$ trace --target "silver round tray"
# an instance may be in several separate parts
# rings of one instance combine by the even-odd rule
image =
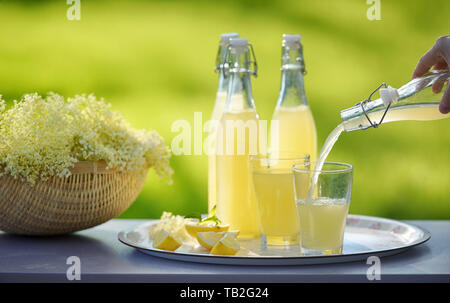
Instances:
[[[400,253],[412,247],[423,243],[430,239],[431,234],[422,228],[394,220],[376,217],[357,215],[348,215],[344,237],[343,253],[338,255],[302,256],[297,246],[289,249],[273,248],[261,250],[259,239],[249,240],[239,240],[242,250],[237,256],[224,256],[212,255],[198,247],[194,249],[190,247],[181,247],[175,251],[167,251],[154,248],[148,236],[150,226],[157,221],[150,221],[130,230],[121,231],[118,235],[118,239],[123,243],[137,249],[143,253],[158,257],[182,261],[217,264],[238,265],[295,265],[318,264],[346,262],[366,259],[370,256],[383,257]]]

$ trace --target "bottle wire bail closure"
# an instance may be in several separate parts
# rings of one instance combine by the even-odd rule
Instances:
[[[219,49],[217,53],[215,63],[214,72],[217,73],[221,70],[223,69],[223,62],[224,58],[221,58],[220,53],[221,55],[220,46]]]
[[[249,44],[250,54],[250,62],[249,60],[250,66],[250,70],[251,76],[252,74],[255,78],[257,77],[257,73],[258,69],[256,58],[254,51],[253,46],[252,44]],[[253,67],[253,72],[252,69],[252,65]]]
[[[382,123],[392,103],[389,103],[384,112],[379,122],[372,122],[367,113],[365,109],[365,105],[366,103],[371,101],[373,95],[382,88],[387,88],[387,84],[383,83],[377,87],[369,96],[367,99],[356,104],[356,106],[360,105],[363,112],[368,121],[373,128],[378,128]]]
[[[221,56],[221,48],[218,49],[215,62],[214,72],[217,73],[225,69],[226,60],[228,49],[228,45],[225,49],[225,53]]]
[[[248,65],[248,69],[240,69],[239,72],[244,72],[248,73],[256,78],[257,77],[258,67],[255,54],[253,47],[253,45],[249,43],[247,47],[248,49],[249,56]],[[225,79],[226,78],[227,78],[230,72],[231,66],[231,62],[230,57],[229,59],[231,53],[230,48],[231,50],[231,45],[229,45],[226,49],[223,57],[223,61],[219,64],[218,63],[219,59],[219,55],[217,56],[216,61],[216,70],[224,69],[223,70]]]

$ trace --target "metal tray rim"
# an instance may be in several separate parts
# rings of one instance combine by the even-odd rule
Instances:
[[[177,252],[139,246],[138,244],[133,243],[126,238],[126,234],[140,227],[150,224],[149,222],[142,224],[137,227],[119,232],[118,235],[118,240],[124,244],[134,248],[144,253],[162,258],[186,261],[195,262],[203,263],[224,264],[240,265],[243,263],[239,263],[232,262],[237,260],[242,261],[256,261],[246,265],[282,265],[281,263],[274,264],[270,264],[269,261],[288,261],[285,265],[300,264],[315,264],[310,262],[316,260],[320,263],[324,263],[323,261],[330,260],[326,263],[336,263],[357,260],[364,256],[384,256],[396,254],[413,247],[427,242],[431,237],[431,233],[427,230],[416,225],[386,218],[362,215],[357,215],[349,214],[347,218],[360,219],[366,219],[375,220],[379,222],[393,223],[404,226],[413,228],[417,231],[421,231],[423,236],[405,246],[400,246],[372,251],[370,250],[352,253],[348,253],[332,255],[304,256],[232,256],[210,255],[197,253]],[[304,261],[306,262],[293,263],[290,261]]]

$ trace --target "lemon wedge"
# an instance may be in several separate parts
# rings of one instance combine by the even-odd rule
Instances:
[[[198,232],[197,235],[197,239],[200,244],[201,245],[205,248],[209,250],[211,250],[215,244],[227,234],[229,234],[236,238],[238,234],[238,231],[224,231],[222,232]]]
[[[239,251],[240,247],[240,246],[237,240],[236,241],[236,236],[231,233],[226,233],[212,248],[210,252],[210,254],[219,255],[234,255]]]
[[[228,224],[221,224],[217,225],[213,223],[212,224],[208,224],[196,222],[187,222],[189,223],[185,223],[185,228],[188,233],[193,237],[195,238],[197,237],[197,233],[202,232],[221,232],[226,231],[230,228]]]
[[[181,246],[181,243],[176,240],[170,233],[165,230],[160,230],[154,237],[153,243],[153,247],[160,249],[172,251],[176,250],[177,248]]]

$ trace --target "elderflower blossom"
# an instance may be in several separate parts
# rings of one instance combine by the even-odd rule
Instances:
[[[180,243],[188,243],[192,242],[192,238],[189,234],[185,228],[185,224],[192,221],[192,219],[186,219],[179,215],[175,215],[170,212],[166,212],[164,211],[159,221],[156,223],[150,226],[149,233],[149,238],[152,239],[162,230],[166,231],[176,238]]]
[[[24,95],[20,102],[15,101],[11,108],[7,109],[0,95],[0,165],[1,169],[0,175],[9,174],[14,177],[34,183],[38,179],[45,180],[52,176],[66,177],[71,175],[70,169],[77,161],[96,161],[105,160],[109,169],[116,168],[123,170],[144,170],[151,165],[159,176],[166,176],[170,177],[173,172],[169,164],[170,152],[163,139],[156,131],[138,130],[132,129],[121,113],[110,109],[110,104],[105,103],[103,99],[98,100],[94,95],[77,95],[66,100],[60,95],[51,93],[43,99],[38,93]]]

